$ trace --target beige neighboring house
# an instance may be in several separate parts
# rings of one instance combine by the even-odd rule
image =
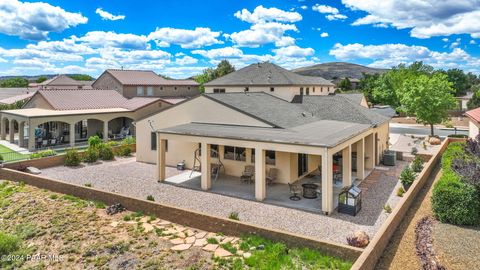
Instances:
[[[463,110],[461,111],[466,111],[468,109],[467,104],[470,99],[472,99],[472,98],[474,94],[473,92],[468,92],[466,95],[458,97],[455,97],[457,101],[458,105],[458,109]]]
[[[137,121],[137,161],[157,164],[157,180],[166,181],[166,166],[175,166],[184,160],[186,168],[192,169],[195,164],[202,174],[197,184],[199,189],[208,190],[224,177],[240,177],[248,164],[255,167],[253,197],[260,201],[265,199],[270,186],[266,185],[266,177],[273,167],[278,173],[274,183],[285,185],[288,194],[287,184],[297,183],[311,173],[318,172],[322,175],[321,186],[321,208],[324,213],[331,213],[337,206],[337,197],[341,189],[349,186],[355,181],[364,179],[380,161],[384,150],[388,149],[389,127],[389,119],[361,105],[363,97],[359,95],[300,95],[292,97],[293,103],[270,93],[250,91],[246,93],[227,93],[205,94],[180,103],[165,110]],[[220,179],[213,180],[212,167],[223,164]],[[195,153],[199,154],[200,164],[194,162]]]
[[[91,135],[98,135],[105,139],[120,139],[130,136],[135,136],[135,121],[177,103],[184,99],[164,99],[152,97],[136,97],[129,100],[114,90],[80,89],[45,89],[37,91],[21,109],[1,111],[1,139],[6,140],[8,135],[8,140],[32,151],[41,148],[49,147],[74,146],[86,142]]]
[[[480,108],[477,108],[466,112],[465,114],[469,117],[469,137],[472,138],[476,138],[480,133]]]
[[[92,85],[93,88],[104,89],[110,89],[118,91],[122,95],[127,98],[138,97],[191,97],[199,94],[199,84],[192,80],[176,80],[166,79],[158,75],[152,71],[132,70],[123,70],[109,69],[104,71]]]
[[[93,81],[78,81],[73,79],[66,75],[59,75],[40,83],[33,83],[29,84],[29,86],[34,87],[38,89],[92,89],[92,85]]]
[[[297,74],[272,63],[266,62],[249,65],[239,70],[204,84],[205,88],[205,93],[221,93],[244,92],[265,92],[283,99],[290,101],[297,95],[326,95],[335,93],[335,85],[324,78],[312,76],[305,76]]]

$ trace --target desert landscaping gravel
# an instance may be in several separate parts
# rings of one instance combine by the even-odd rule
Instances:
[[[362,188],[365,192],[363,199],[363,210],[355,217],[336,213],[332,216],[328,216],[282,207],[200,191],[188,189],[168,184],[158,183],[155,179],[155,165],[136,162],[134,157],[129,158],[120,158],[115,161],[105,162],[75,168],[62,166],[50,168],[42,170],[42,175],[48,177],[81,185],[90,184],[96,188],[142,199],[146,199],[148,195],[152,195],[156,202],[193,210],[216,216],[227,218],[231,212],[238,212],[240,220],[260,226],[301,234],[313,238],[346,244],[346,237],[358,230],[364,230],[371,238],[389,215],[382,210],[386,201],[393,208],[399,199],[396,195],[397,177],[400,170],[388,171],[376,170],[365,182],[366,184]],[[177,174],[176,168],[167,168],[167,177]]]

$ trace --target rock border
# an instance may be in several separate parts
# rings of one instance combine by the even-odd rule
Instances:
[[[427,216],[419,220],[415,227],[415,239],[416,253],[420,260],[423,269],[428,270],[447,270],[439,261],[433,248],[433,228],[434,224],[438,222],[433,217]]]

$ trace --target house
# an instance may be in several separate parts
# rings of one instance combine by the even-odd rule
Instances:
[[[466,95],[458,97],[455,97],[457,101],[458,107],[458,109],[462,111],[466,111],[468,108],[467,109],[467,104],[470,99],[472,99],[474,92],[468,92]]]
[[[205,93],[221,93],[244,92],[265,92],[289,101],[291,101],[295,95],[326,95],[334,93],[335,89],[335,85],[327,80],[320,77],[306,76],[297,74],[272,63],[266,62],[253,64],[204,84],[205,88]]]
[[[66,75],[59,75],[40,83],[30,84],[28,85],[38,89],[92,89],[92,85],[93,81],[78,81],[73,79]]]
[[[25,100],[31,97],[38,89],[37,88],[33,88],[27,87],[29,88],[0,88],[0,104],[7,104],[5,105],[13,104],[18,101]]]
[[[1,111],[1,126],[0,133],[2,141],[6,139],[8,131],[9,141],[32,150],[39,148],[63,146],[74,146],[87,141],[90,136],[97,135],[105,139],[119,139],[135,135],[135,129],[134,122],[139,119],[179,102],[184,99],[166,99],[150,97],[138,97],[127,99],[114,90],[84,89],[42,89],[37,91],[23,107],[22,109],[8,110]]]
[[[180,80],[166,79],[158,75],[152,71],[132,70],[125,70],[109,69],[104,71],[92,85],[93,88],[104,89],[110,89],[118,91],[122,95],[127,98],[147,96],[145,97],[191,97],[199,94],[199,84],[193,80]]]
[[[336,208],[337,196],[342,188],[350,186],[355,181],[364,179],[380,161],[384,150],[388,149],[389,127],[389,119],[361,105],[362,96],[356,95],[342,94],[330,95],[304,95],[294,95],[289,101],[269,91],[243,92],[208,93],[188,100],[137,121],[137,161],[157,164],[157,180],[166,181],[166,166],[174,166],[183,161],[187,168],[201,170],[199,189],[208,190],[219,181],[212,181],[212,177],[217,169],[225,176],[240,177],[248,164],[255,167],[254,198],[260,201],[265,199],[270,187],[266,185],[266,175],[271,168],[276,168],[278,172],[275,182],[284,185],[296,183],[314,172],[321,172],[321,208],[324,213],[330,213]],[[268,69],[277,67],[268,64]]]
[[[480,107],[466,112],[465,114],[468,118],[469,116],[469,137],[472,138],[476,138],[480,133]]]

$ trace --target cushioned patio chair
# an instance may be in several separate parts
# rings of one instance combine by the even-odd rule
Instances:
[[[270,185],[277,179],[278,171],[278,169],[274,168],[270,168],[266,177],[267,184]]]
[[[291,196],[290,197],[289,196],[290,200],[297,201],[301,200],[300,194],[301,196],[301,191],[300,187],[294,184],[292,184],[288,183],[288,184],[290,191]]]
[[[252,165],[246,165],[244,170],[241,176],[241,181],[247,183],[253,183],[253,179],[255,172],[255,167]]]

